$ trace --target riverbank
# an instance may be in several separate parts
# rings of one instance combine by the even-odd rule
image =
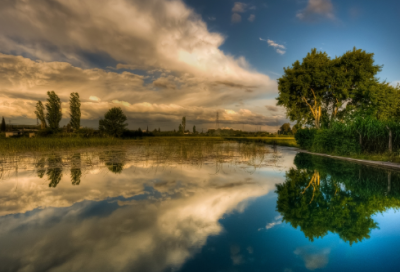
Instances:
[[[240,143],[247,143],[251,142],[260,143],[271,145],[285,146],[290,147],[298,147],[298,146],[294,137],[224,137],[225,140],[236,141]]]
[[[349,161],[357,163],[365,164],[387,168],[390,168],[399,170],[400,168],[400,163],[392,162],[388,161],[370,160],[360,159],[348,157],[336,156],[327,154],[310,152],[305,150],[300,150],[299,148],[299,152],[305,153],[313,155],[326,157],[336,159]]]
[[[364,154],[366,153],[358,154],[352,154],[346,157],[340,156],[333,154],[317,153],[299,149],[300,152],[321,156],[350,161],[372,165],[383,166],[383,167],[400,169],[400,154],[395,152],[391,153],[375,154]],[[293,137],[248,137],[244,138],[236,137],[225,137],[226,140],[234,140],[238,142],[257,142],[271,145],[284,146],[300,148]]]
[[[80,137],[38,137],[32,138],[23,137],[19,138],[0,138],[0,153],[11,153],[34,152],[60,151],[87,148],[92,148],[96,147],[101,148],[115,146],[127,146],[135,144],[141,141],[151,141],[155,142],[164,141],[170,141],[174,140],[185,141],[189,140],[194,141],[223,141],[223,137],[148,137],[132,139],[124,139],[108,137],[101,138],[97,137],[84,138]]]

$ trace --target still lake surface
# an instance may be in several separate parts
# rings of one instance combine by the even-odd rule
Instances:
[[[292,148],[216,142],[212,143],[174,143],[170,142],[130,147],[55,154],[2,156],[0,170],[0,271],[279,271],[286,272],[309,271],[400,271],[399,247],[400,243],[400,214],[395,212],[400,206],[400,174],[396,172],[299,153]]]

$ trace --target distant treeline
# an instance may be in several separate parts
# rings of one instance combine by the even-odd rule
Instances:
[[[227,129],[209,129],[206,131],[199,131],[195,125],[189,130],[187,127],[187,122],[186,117],[182,117],[182,121],[178,124],[177,129],[170,131],[163,131],[159,128],[149,130],[148,125],[145,129],[139,128],[136,130],[128,129],[127,118],[123,111],[120,107],[114,107],[110,109],[105,113],[104,117],[99,120],[99,125],[98,129],[89,128],[80,126],[81,120],[81,105],[79,93],[71,93],[69,102],[70,120],[66,126],[60,127],[60,122],[63,116],[62,111],[61,101],[55,91],[47,92],[48,97],[45,105],[42,101],[38,101],[35,108],[35,114],[41,125],[35,126],[6,126],[4,116],[0,127],[2,131],[25,128],[38,129],[37,135],[43,137],[51,136],[64,137],[82,137],[86,138],[93,137],[102,137],[109,136],[121,138],[135,138],[159,136],[205,136],[238,137],[258,136],[259,137],[271,136],[271,133],[258,131],[254,132],[248,132],[239,130]]]

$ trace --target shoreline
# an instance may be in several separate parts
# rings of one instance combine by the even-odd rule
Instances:
[[[400,164],[398,163],[379,161],[366,160],[360,159],[356,159],[348,157],[345,157],[330,155],[322,153],[317,153],[311,152],[297,148],[296,149],[301,153],[305,153],[313,155],[326,157],[336,159],[344,160],[353,162],[361,164],[368,164],[368,165],[394,169],[400,170]]]

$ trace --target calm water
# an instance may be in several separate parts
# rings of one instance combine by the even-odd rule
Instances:
[[[400,175],[394,172],[297,153],[295,149],[219,143],[182,145],[172,143],[111,150],[90,151],[62,154],[28,155],[1,158],[0,201],[0,271],[283,271],[400,271],[399,247],[400,241],[400,214],[395,212],[400,205]]]

